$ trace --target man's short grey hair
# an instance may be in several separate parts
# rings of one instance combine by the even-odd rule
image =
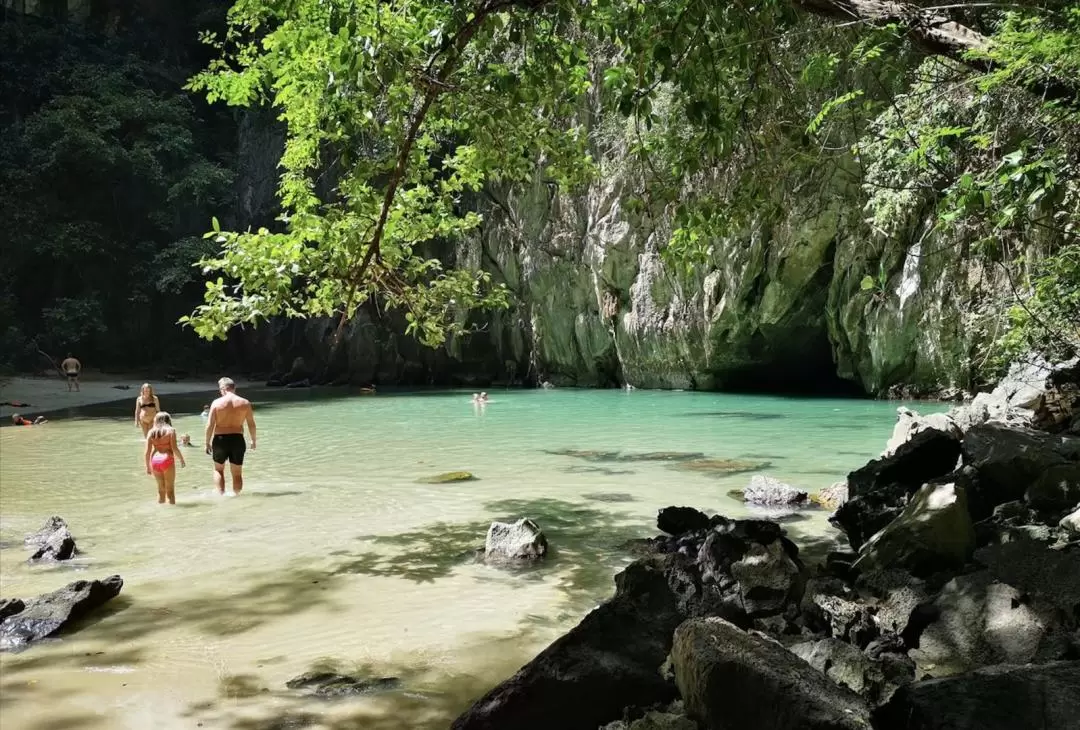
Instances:
[[[231,378],[225,377],[221,377],[218,382],[219,389],[224,389],[230,391],[235,390],[235,382]]]

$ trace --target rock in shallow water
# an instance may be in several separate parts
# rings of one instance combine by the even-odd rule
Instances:
[[[750,504],[765,506],[794,506],[806,504],[808,497],[807,492],[798,489],[767,475],[753,475],[749,484],[743,491],[743,500]]]
[[[391,690],[400,688],[401,682],[397,677],[386,677],[374,679],[363,679],[356,677],[328,672],[309,672],[294,678],[286,682],[287,688],[302,690],[309,694],[326,699],[331,699]]]
[[[419,483],[434,484],[453,483],[458,482],[473,481],[477,479],[471,472],[465,471],[453,471],[419,479]]]
[[[546,555],[548,547],[547,539],[538,525],[530,519],[523,518],[514,523],[493,522],[489,528],[485,542],[484,557],[486,561],[496,563],[521,563],[539,560]]]
[[[59,529],[67,529],[68,525],[62,517],[56,516],[51,516],[39,530],[26,536],[24,543],[29,547],[39,547],[49,540],[50,537]]]
[[[76,543],[69,529],[64,525],[57,529],[46,539],[40,543],[28,562],[49,561],[61,561],[70,559],[77,554]]]
[[[0,621],[0,650],[18,649],[30,643],[55,634],[70,626],[119,594],[124,582],[118,574],[102,580],[76,581],[58,590],[27,601],[23,610]]]
[[[710,524],[710,518],[699,510],[689,507],[670,506],[663,508],[658,512],[657,523],[658,529],[670,535],[677,536],[708,528]]]
[[[874,727],[878,730],[1080,730],[1080,660],[1039,665],[989,667],[959,676],[913,683],[899,689],[890,701],[874,713]]]
[[[702,723],[707,730],[727,730],[733,728],[760,730],[864,730],[869,727],[867,705],[858,695],[836,684],[801,659],[774,642],[748,634],[721,618],[687,620],[675,632],[672,655],[675,676],[688,715]]]

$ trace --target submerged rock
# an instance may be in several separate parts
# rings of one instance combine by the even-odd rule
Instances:
[[[485,561],[499,563],[516,563],[534,561],[542,558],[547,554],[548,545],[546,537],[538,525],[530,519],[523,518],[514,523],[493,522],[490,526],[486,538],[484,552]]]
[[[331,699],[398,689],[401,685],[400,679],[393,677],[385,677],[374,679],[362,679],[357,677],[329,672],[308,672],[286,682],[286,688],[302,690],[308,694],[327,699]]]
[[[451,471],[432,476],[423,478],[417,481],[422,483],[433,484],[438,484],[460,482],[478,480],[471,472],[465,471]]]
[[[749,485],[743,489],[743,500],[750,504],[765,506],[792,506],[806,504],[808,497],[807,492],[795,488],[772,477],[758,474],[751,477]]]
[[[900,516],[872,537],[860,550],[860,556],[853,567],[858,571],[894,567],[909,571],[916,575],[927,574],[946,569],[961,569],[975,550],[975,532],[968,509],[965,490],[958,483],[928,484],[920,489]]]
[[[899,689],[890,701],[874,713],[874,727],[878,730],[1080,730],[1080,660],[1037,665],[989,667],[959,676],[913,683]]]
[[[756,462],[734,459],[700,458],[696,458],[672,463],[672,468],[683,470],[714,474],[718,476],[724,476],[757,471],[768,468],[769,462]]]
[[[676,629],[671,655],[676,681],[688,714],[709,729],[744,728],[758,730],[864,730],[868,727],[869,708],[858,695],[832,681],[777,643],[747,633],[719,618],[689,619]]]
[[[0,621],[0,650],[16,649],[43,638],[56,634],[90,613],[119,594],[124,582],[118,574],[102,580],[76,581],[58,590],[27,601],[22,610]]]
[[[892,455],[874,460],[848,475],[849,499],[836,512],[831,519],[847,536],[852,548],[858,550],[862,544],[901,513],[911,494],[930,481],[950,473],[955,469],[961,452],[960,443],[954,435],[934,430],[926,430],[916,434],[910,441],[901,445]]]
[[[591,730],[622,717],[624,707],[666,703],[675,699],[675,687],[659,671],[671,647],[673,632],[682,619],[677,600],[665,574],[674,556],[633,563],[617,576],[615,597],[590,612],[577,626],[551,644],[513,676],[486,694],[452,724],[452,730],[496,730],[509,727],[518,730]]]

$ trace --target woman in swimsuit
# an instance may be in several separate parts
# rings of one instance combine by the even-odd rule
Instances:
[[[176,431],[172,426],[170,413],[158,412],[153,421],[153,427],[148,431],[144,457],[147,474],[152,474],[157,482],[158,492],[158,503],[163,504],[167,500],[169,504],[175,504],[175,478],[176,470],[174,458],[179,459],[181,467],[186,467],[185,459],[178,446]]]
[[[145,438],[155,421],[155,416],[160,410],[160,402],[158,398],[154,393],[152,388],[147,382],[141,386],[140,395],[136,400],[134,416],[136,425],[140,427]]]

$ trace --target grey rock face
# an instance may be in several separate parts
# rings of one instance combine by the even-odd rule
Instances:
[[[808,497],[807,492],[796,488],[766,475],[753,475],[748,486],[743,491],[744,501],[750,504],[765,506],[798,506],[806,504]]]
[[[993,666],[958,676],[913,683],[899,689],[889,703],[874,713],[875,730],[1051,730],[1080,730],[1080,660],[1029,666]]]
[[[757,730],[863,730],[869,727],[869,708],[858,695],[832,681],[804,661],[774,642],[746,633],[721,618],[690,619],[675,631],[672,659],[676,680],[688,714],[709,730],[725,730],[729,728],[753,728]]]

